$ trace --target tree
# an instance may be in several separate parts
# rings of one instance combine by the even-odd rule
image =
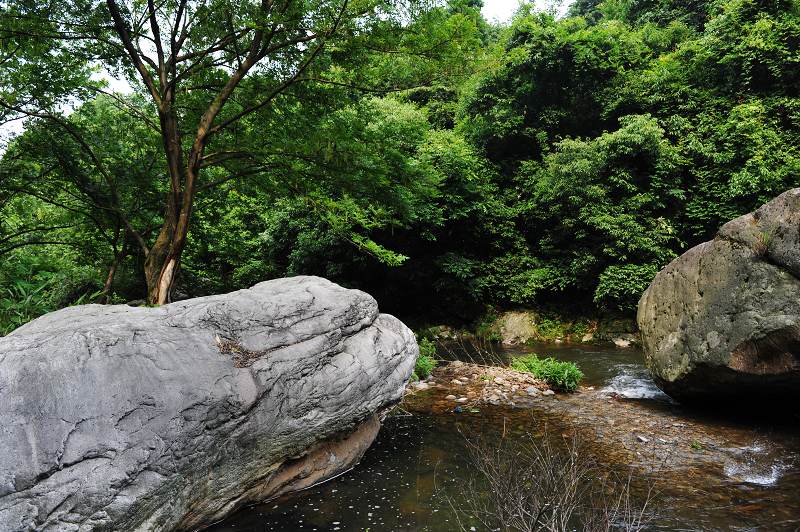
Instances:
[[[83,256],[96,258],[98,262],[108,264],[103,300],[110,294],[120,264],[148,240],[158,227],[161,195],[159,185],[162,162],[158,133],[117,106],[123,100],[128,109],[142,109],[142,102],[130,96],[124,100],[102,96],[83,105],[68,117],[37,118],[28,122],[26,131],[9,146],[0,169],[0,209],[5,223],[0,224],[0,255],[5,259],[7,254],[24,247],[53,246],[78,248]],[[12,215],[19,205],[26,205],[27,214]],[[47,212],[46,216],[38,217],[35,212]]]
[[[259,129],[259,122],[281,98],[303,98],[303,85],[318,83],[349,87],[366,84],[368,90],[387,91],[401,85],[429,82],[441,57],[464,58],[460,36],[469,35],[474,22],[464,13],[451,13],[423,0],[400,2],[377,0],[270,0],[248,1],[212,0],[108,0],[104,2],[52,0],[34,1],[12,0],[1,3],[0,38],[0,104],[8,116],[23,115],[50,121],[91,153],[91,140],[82,137],[62,116],[66,107],[95,96],[102,86],[91,77],[100,68],[127,80],[136,91],[149,99],[157,117],[153,124],[161,138],[168,184],[161,227],[152,244],[125,218],[125,226],[146,256],[144,270],[151,304],[168,303],[180,266],[198,192],[239,177],[256,175],[282,163],[279,154],[261,149],[257,134],[271,136],[276,132]],[[387,64],[386,56],[397,58],[394,65]]]

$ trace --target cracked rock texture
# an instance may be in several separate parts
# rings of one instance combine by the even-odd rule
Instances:
[[[714,239],[691,249],[660,272],[640,300],[637,319],[641,330],[647,364],[659,387],[677,399],[687,401],[744,401],[773,400],[800,396],[800,189],[793,189],[779,196],[754,212],[725,224]]]
[[[261,283],[248,290],[180,302],[157,308],[90,305],[70,308],[41,317],[0,340],[0,530],[177,530],[203,528],[243,505],[302,488],[342,472],[358,461],[377,433],[381,411],[400,400],[419,352],[412,332],[394,317],[379,313],[375,300],[361,291],[348,290],[318,277],[298,277]],[[222,344],[247,354],[247,367],[237,367],[229,350],[219,349]]]

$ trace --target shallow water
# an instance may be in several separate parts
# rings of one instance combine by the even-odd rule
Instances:
[[[621,349],[612,347],[559,344],[533,343],[524,348],[504,350],[512,356],[517,353],[524,354],[533,352],[543,356],[551,356],[559,360],[577,363],[584,375],[583,385],[599,387],[610,393],[614,393],[621,397],[632,399],[649,399],[668,402],[671,400],[653,382],[643,364],[641,351],[634,348]]]
[[[457,414],[439,409],[424,410],[425,399],[414,401],[413,414],[399,412],[386,420],[376,442],[354,470],[320,486],[258,506],[248,508],[210,529],[217,532],[314,530],[323,531],[451,531],[460,529],[450,506],[458,503],[465,482],[473,473],[465,449],[465,437],[503,433],[508,438],[527,438],[526,433],[539,431],[546,418],[528,410],[482,406],[479,412]],[[794,456],[800,452],[800,438],[795,430],[750,421],[732,426],[702,419],[699,423],[724,440],[725,431],[734,431],[737,443],[745,433],[749,442],[726,449],[726,463],[667,483],[653,502],[658,516],[650,528],[668,530],[796,530],[800,525],[800,468]],[[637,350],[544,344],[497,354],[507,357],[530,351],[578,363],[585,374],[584,384],[629,402],[642,411],[666,411],[678,421],[685,418],[698,422],[698,415],[683,412],[654,386],[641,362],[641,355]],[[441,401],[436,390],[431,390],[428,402]],[[480,530],[476,523],[462,523],[468,531],[472,525]]]

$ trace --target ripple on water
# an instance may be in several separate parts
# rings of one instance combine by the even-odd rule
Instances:
[[[757,443],[750,446],[742,447],[734,450],[734,457],[723,466],[724,475],[731,479],[743,483],[761,486],[774,486],[786,471],[792,468],[792,460],[786,457],[775,458],[764,445]]]
[[[672,401],[664,392],[659,389],[649,375],[646,369],[641,364],[621,364],[616,367],[617,373],[601,391],[609,394],[613,394],[630,399],[648,399],[666,401]]]

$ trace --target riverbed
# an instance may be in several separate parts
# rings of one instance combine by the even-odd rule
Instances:
[[[374,445],[355,469],[335,479],[306,491],[243,510],[211,529],[217,532],[314,530],[321,531],[458,531],[452,507],[464,496],[463,486],[475,473],[465,448],[465,438],[502,433],[505,438],[527,438],[530,434],[578,432],[600,459],[641,479],[636,485],[653,486],[651,530],[796,530],[800,524],[800,434],[795,428],[797,419],[723,416],[684,410],[659,391],[647,375],[640,352],[633,348],[624,349],[576,345],[541,344],[518,349],[495,351],[494,356],[505,358],[531,351],[578,363],[586,376],[579,394],[517,400],[514,406],[484,404],[462,409],[446,398],[453,390],[445,383],[412,395],[387,419]],[[446,356],[458,357],[458,350],[449,349]],[[468,529],[478,523],[462,523]]]

